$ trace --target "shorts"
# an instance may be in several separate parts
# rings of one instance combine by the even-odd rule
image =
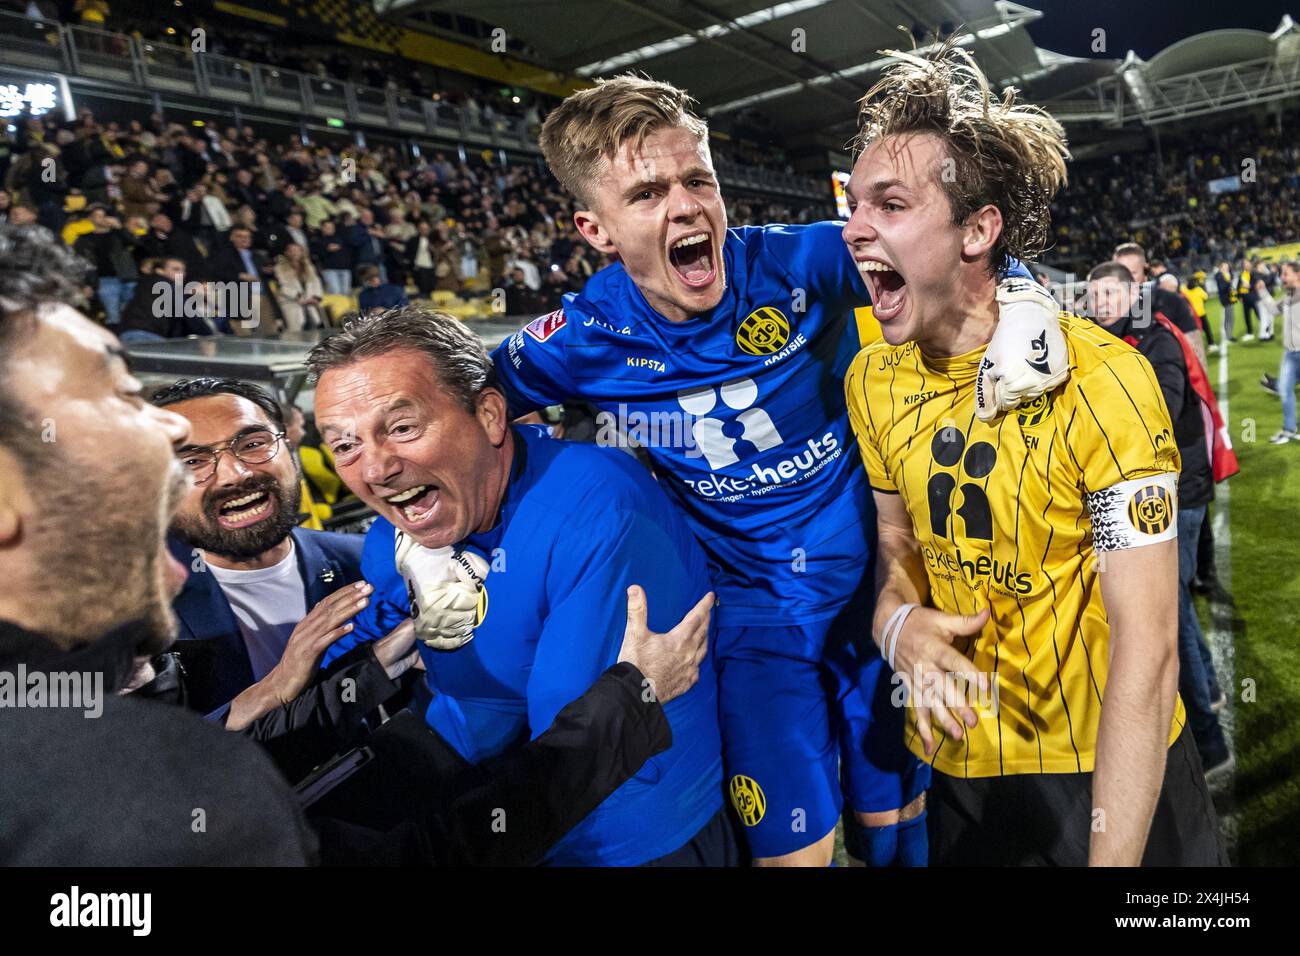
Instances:
[[[904,749],[904,710],[890,705],[891,675],[870,638],[869,614],[779,628],[767,627],[719,628],[714,658],[719,678],[719,701],[727,795],[741,822],[754,857],[781,857],[818,841],[834,829],[845,801],[859,813],[897,809],[913,801],[928,785],[930,768]],[[818,660],[779,649],[811,647],[824,648]]]
[[[1092,773],[1020,774],[963,779],[936,772],[927,799],[931,866],[1087,866],[1092,819]],[[1166,769],[1143,859],[1142,866],[1223,866],[1229,864],[1219,833],[1218,821],[1199,758],[1186,727],[1168,750]]]

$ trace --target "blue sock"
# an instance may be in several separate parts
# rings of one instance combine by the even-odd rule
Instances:
[[[851,855],[873,868],[897,866],[908,867],[923,867],[928,865],[928,838],[924,811],[916,817],[901,823],[878,827],[864,827],[859,824],[845,829],[846,848]]]
[[[926,823],[926,814],[923,810],[918,816],[898,825],[898,865],[905,867],[928,867],[928,833]]]
[[[893,824],[880,827],[859,827],[858,849],[861,855],[859,857],[867,867],[876,868],[889,867],[895,864],[899,843],[899,831],[901,824]]]

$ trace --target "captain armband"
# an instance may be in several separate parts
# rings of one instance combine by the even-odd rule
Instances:
[[[1109,487],[1086,495],[1091,518],[1095,551],[1108,552],[1139,547],[1177,538],[1177,473],[1166,472],[1146,477],[1123,481]]]

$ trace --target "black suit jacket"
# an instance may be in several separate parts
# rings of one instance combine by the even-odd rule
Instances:
[[[239,282],[240,274],[246,271],[243,260],[231,241],[227,239],[218,242],[207,260],[203,270],[204,278],[220,282]],[[249,250],[260,279],[264,279],[262,272],[264,265],[264,254],[255,249]]]
[[[168,537],[169,550],[192,571],[172,606],[179,620],[178,640],[173,649],[179,653],[190,707],[206,714],[229,702],[254,682],[251,662],[238,622],[215,576],[205,571],[194,571],[194,550],[174,537]],[[362,580],[361,555],[365,537],[295,528],[291,532],[295,544],[299,571],[306,588],[306,606],[309,611],[321,600],[343,586]]]
[[[128,624],[70,652],[14,623],[0,620],[0,671],[76,675],[98,687],[99,714],[85,707],[0,707],[0,766],[5,767],[4,798],[0,800],[0,866],[304,865],[316,859],[316,843],[288,787],[267,756],[247,740],[197,716],[151,701],[119,696],[114,691],[131,671],[142,631]],[[205,832],[196,836],[190,826],[197,805],[204,809]]]

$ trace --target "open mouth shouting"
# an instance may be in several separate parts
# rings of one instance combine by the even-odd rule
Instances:
[[[385,499],[385,503],[395,509],[405,530],[415,533],[421,531],[430,529],[437,521],[441,495],[438,486],[430,484],[420,484],[404,490]]]
[[[707,230],[698,230],[676,237],[668,244],[667,259],[672,271],[683,285],[692,290],[701,291],[710,287],[718,277],[717,256],[711,232]]]
[[[874,258],[859,258],[855,262],[868,288],[873,306],[873,314],[877,321],[884,323],[896,318],[900,315],[906,303],[907,293],[906,280],[891,264],[883,260]]]

